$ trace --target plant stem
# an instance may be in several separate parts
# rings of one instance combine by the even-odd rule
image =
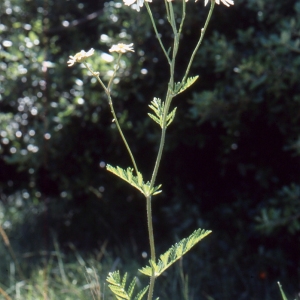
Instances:
[[[155,164],[151,179],[150,184],[150,188],[152,188],[154,186],[157,175],[161,160],[164,146],[165,142],[166,130],[166,118],[164,118],[163,121],[161,136],[160,141],[159,148]],[[164,116],[168,112],[172,97],[169,96],[169,91],[166,97],[166,102],[164,110]]]
[[[151,20],[155,33],[161,47],[167,59],[169,64],[171,64],[171,62],[168,54],[162,42],[156,26],[151,10],[149,6],[148,2],[145,2],[145,5],[146,7]]]
[[[125,137],[121,128],[118,121],[114,108],[110,92],[110,86],[115,75],[117,71],[119,64],[121,55],[119,55],[117,63],[117,66],[116,66],[113,74],[109,82],[108,87],[106,87],[100,78],[98,73],[94,72],[84,61],[85,68],[86,67],[98,81],[103,88],[108,98],[108,102],[114,119],[114,121],[120,134],[123,141],[128,152],[134,167],[136,174],[138,174],[138,169],[134,157]]]
[[[154,237],[152,219],[152,209],[151,200],[152,200],[151,196],[147,196],[146,198],[147,208],[147,219],[149,234],[150,249],[151,257],[151,261],[152,259],[155,263],[156,258],[155,249]]]
[[[138,174],[139,173],[138,168],[131,150],[124,135],[122,130],[120,126],[116,115],[114,110],[113,103],[111,97],[109,93],[107,93],[108,99],[109,99],[109,103],[114,120],[119,132],[126,147],[132,161],[136,174]]]
[[[150,253],[151,261],[156,262],[155,246],[154,237],[153,227],[152,218],[152,209],[151,196],[147,196],[146,198],[147,214],[147,219],[148,231],[150,247]],[[152,269],[152,274],[150,278],[150,283],[149,287],[148,298],[146,299],[151,300],[153,297],[153,293],[154,289],[155,279],[154,269]]]
[[[165,143],[167,124],[167,118],[172,100],[175,96],[174,89],[174,83],[175,63],[179,45],[179,40],[182,30],[185,17],[185,1],[183,1],[182,13],[182,17],[179,28],[179,32],[177,29],[175,16],[173,8],[172,2],[166,2],[165,0],[168,20],[172,28],[174,36],[174,41],[173,45],[172,58],[170,59],[169,55],[166,51],[162,42],[155,23],[150,7],[146,1],[145,5],[147,9],[157,38],[170,66],[170,76],[167,93],[165,101],[163,116],[162,129],[159,148],[150,183],[150,189],[154,186],[160,164]],[[152,219],[151,196],[146,197],[148,234],[149,238],[151,259],[156,264],[155,246]],[[186,80],[188,74],[192,63],[198,49],[203,39],[207,27],[212,14],[213,8],[215,3],[212,1],[211,7],[204,27],[201,31],[201,35],[191,57],[185,74],[182,83]],[[152,274],[150,278],[150,283],[148,293],[148,300],[152,300],[155,282],[155,271],[152,267]]]
[[[211,1],[211,4],[209,12],[204,26],[201,30],[200,37],[198,42],[192,54],[189,62],[184,76],[182,80],[182,82],[183,84],[186,80],[192,64],[195,56],[202,42],[206,31],[212,15],[215,4],[215,1]]]
[[[116,65],[115,66],[114,71],[111,77],[107,86],[107,89],[110,93],[110,87],[112,83],[117,71],[119,68],[120,61],[122,54],[123,53],[119,53],[119,54]]]
[[[169,7],[170,21],[171,26],[173,30],[174,38],[173,50],[172,54],[172,58],[170,62],[170,77],[168,85],[168,89],[165,102],[163,117],[162,131],[158,153],[151,179],[150,184],[151,189],[154,185],[160,164],[162,156],[165,140],[167,124],[167,117],[172,100],[174,96],[173,87],[174,89],[174,80],[175,64],[176,56],[178,51],[179,43],[179,35],[177,31],[176,24],[173,7],[171,2],[168,2]]]
[[[154,30],[162,48],[167,58],[168,62],[170,66],[170,77],[168,85],[168,89],[165,102],[163,117],[162,129],[160,141],[159,148],[155,164],[150,183],[150,189],[154,186],[160,164],[164,147],[166,134],[167,124],[167,116],[169,111],[170,105],[174,95],[173,91],[174,85],[174,81],[175,59],[177,54],[179,43],[179,36],[177,31],[175,18],[173,8],[171,3],[166,4],[168,16],[169,21],[173,30],[174,36],[174,42],[172,56],[171,61],[165,50],[158,33],[156,27],[149,5],[148,5],[146,1],[146,6],[152,22]],[[151,196],[146,197],[147,205],[147,209],[148,231],[150,246],[151,260],[156,263],[155,247],[152,221]],[[154,268],[152,268],[152,274],[150,278],[150,282],[148,294],[148,300],[152,300],[153,296],[154,287],[156,278],[154,272]]]
[[[184,22],[186,15],[186,1],[182,1],[183,4],[182,9],[182,17],[178,33],[179,35],[179,39],[182,32]]]

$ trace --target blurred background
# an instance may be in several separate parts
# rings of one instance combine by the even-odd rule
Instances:
[[[106,163],[127,168],[131,162],[112,119],[105,94],[95,80],[78,64],[69,69],[66,63],[68,58],[81,50],[95,49],[95,54],[88,61],[105,81],[109,78],[116,59],[108,51],[112,44],[133,42],[135,51],[122,56],[122,63],[112,93],[116,111],[140,169],[146,178],[150,178],[158,147],[160,129],[147,115],[149,102],[155,97],[164,98],[169,76],[168,66],[154,34],[145,7],[138,13],[119,1],[66,0],[2,0],[0,6],[0,223],[9,240],[14,256],[2,238],[0,245],[0,286],[8,288],[13,265],[18,262],[26,277],[30,277],[39,266],[48,263],[54,250],[59,251],[71,264],[75,253],[88,257],[102,253],[97,262],[110,269],[114,261],[122,271],[147,264],[148,242],[144,199],[132,188],[105,170]],[[199,228],[212,229],[213,233],[206,238],[181,261],[179,268],[168,271],[169,279],[163,277],[159,296],[163,299],[175,299],[182,287],[175,279],[169,282],[170,278],[182,278],[182,273],[189,276],[190,299],[279,299],[277,280],[282,283],[288,295],[295,298],[300,288],[300,0],[236,0],[234,7],[216,6],[206,37],[196,57],[190,76],[200,75],[197,83],[172,101],[178,107],[176,117],[167,132],[166,146],[157,182],[163,185],[163,193],[153,199],[154,226],[158,253],[165,251],[170,245]],[[181,80],[209,9],[201,2],[188,1],[187,16],[177,62],[175,81]],[[172,38],[168,24],[164,19],[164,1],[153,1],[151,7],[166,48],[171,47]],[[175,1],[174,5],[179,17],[181,6]]]

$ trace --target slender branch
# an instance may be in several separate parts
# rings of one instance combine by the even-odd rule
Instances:
[[[202,42],[206,31],[214,9],[215,1],[211,1],[211,4],[209,12],[204,26],[201,30],[201,32],[199,40],[192,54],[189,62],[184,76],[182,80],[182,82],[183,84],[186,80],[192,64],[196,54]]]
[[[108,98],[108,101],[114,121],[120,134],[123,141],[131,159],[135,170],[136,174],[138,174],[138,168],[131,150],[129,146],[121,128],[115,112],[111,96],[110,92],[109,87],[112,81],[112,79],[115,75],[118,68],[116,67],[112,77],[109,83],[108,87],[106,87],[101,79],[100,80],[99,74],[98,72],[94,72],[91,68],[92,67],[88,66],[84,61],[85,68],[86,67],[98,81],[103,88]],[[119,63],[120,59],[120,55],[117,62]]]
[[[110,93],[111,88],[110,90],[110,87],[116,74],[118,69],[119,69],[120,60],[122,55],[122,53],[119,53],[119,54],[116,65],[115,66],[114,71],[111,77],[107,86],[107,89]]]
[[[169,6],[169,8],[171,19],[171,26],[174,34],[174,38],[176,39],[177,33],[176,22],[174,13],[173,6],[172,2],[168,2]]]
[[[171,18],[171,24],[174,36],[173,51],[172,55],[172,59],[170,69],[170,76],[169,87],[173,92],[174,85],[174,81],[175,65],[175,61],[178,50],[179,44],[178,33],[176,25],[175,15],[174,13],[173,6],[172,2],[169,2],[169,7]],[[165,111],[166,113],[164,117],[166,118],[168,112],[168,108],[166,111],[166,105],[165,107]],[[167,98],[166,101],[167,104],[167,100],[170,98]],[[170,101],[172,100],[171,98]]]
[[[169,9],[168,2],[169,1],[165,0],[165,3],[167,15],[167,19],[170,24],[171,24],[171,19]]]
[[[159,34],[153,17],[152,12],[148,3],[149,2],[145,2],[145,5],[146,7],[151,20],[155,33],[161,47],[166,57],[169,64],[171,64],[171,61],[167,52],[163,44]]]
[[[179,35],[179,39],[182,32],[184,22],[186,15],[186,1],[182,1],[183,5],[182,6],[182,16],[180,25],[178,33]]]

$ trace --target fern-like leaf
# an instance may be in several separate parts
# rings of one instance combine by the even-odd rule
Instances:
[[[142,187],[139,185],[139,181],[142,179],[142,175],[140,173],[139,179],[135,176],[133,174],[133,168],[128,167],[126,170],[122,169],[122,168],[117,166],[116,168],[108,164],[107,166],[107,170],[111,172],[122,179],[130,184],[139,190],[143,193]]]
[[[127,276],[127,273],[125,273],[125,274],[122,280],[121,280],[120,276],[119,271],[117,271],[108,274],[107,280],[110,284],[108,285],[111,290],[115,295],[118,300],[121,299],[131,300],[129,295],[126,291],[125,288]]]
[[[117,299],[120,300],[131,300],[134,289],[136,282],[136,278],[133,279],[129,286],[127,290],[126,291],[127,272],[123,277],[123,279],[121,279],[119,271],[115,271],[108,274],[107,281],[109,283],[109,287],[114,294]],[[147,291],[149,286],[148,286],[138,293],[134,300],[141,300]]]
[[[156,195],[161,192],[160,187],[161,189],[161,185],[159,185],[155,187],[150,188],[150,183],[148,182],[144,183],[142,174],[139,171],[136,177],[133,174],[133,168],[129,167],[125,170],[120,167],[114,167],[108,164],[107,165],[107,170],[111,172],[125,181],[137,189],[143,194],[147,197],[148,196],[152,195]]]
[[[160,121],[160,119],[153,115],[154,114],[148,113],[148,116],[153,120],[159,125],[161,126]]]
[[[146,293],[149,287],[150,286],[146,286],[145,288],[138,293],[134,299],[135,300],[141,300]]]
[[[196,75],[198,76],[190,77],[185,81],[187,82],[181,83],[177,83],[175,87],[175,90],[179,89],[179,91],[177,91],[177,95],[181,93],[191,86],[198,78],[200,76]]]
[[[131,298],[135,287],[136,281],[135,277],[134,279],[131,283],[128,288],[128,291],[127,291],[130,298]]]
[[[161,101],[161,99],[154,97],[154,98],[149,106],[153,111],[155,114],[155,115],[148,113],[149,117],[151,118],[162,127],[163,119],[164,106],[164,102]]]
[[[162,126],[163,128],[165,103],[161,101],[162,100],[158,98],[154,98],[149,106],[153,111],[155,114],[148,113],[149,117],[154,120],[157,124],[159,124],[162,129]],[[176,111],[176,107],[173,111],[168,114],[166,120],[166,124],[167,126],[170,125],[173,120],[175,116]]]
[[[167,119],[167,126],[169,126],[174,119],[177,108],[176,107],[168,114]]]
[[[212,232],[209,230],[197,229],[187,238],[182,239],[179,243],[177,243],[168,250],[164,254],[160,255],[160,258],[157,263],[150,261],[150,266],[147,266],[139,270],[142,273],[148,276],[152,276],[152,271],[154,268],[154,273],[157,278],[160,275],[169,267],[180,258],[189,251],[192,247],[209,234]]]

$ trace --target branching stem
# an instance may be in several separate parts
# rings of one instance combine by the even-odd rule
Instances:
[[[117,70],[118,70],[121,56],[121,53],[118,58],[117,63],[115,67],[114,72],[109,82],[107,88],[101,79],[98,72],[94,72],[89,65],[84,62],[85,67],[88,69],[97,80],[103,88],[108,98],[108,102],[114,119],[113,119],[115,123],[123,141],[128,152],[134,167],[136,174],[138,174],[138,168],[131,150],[124,135],[116,115],[114,108],[113,103],[110,92],[110,87],[116,74]]]

